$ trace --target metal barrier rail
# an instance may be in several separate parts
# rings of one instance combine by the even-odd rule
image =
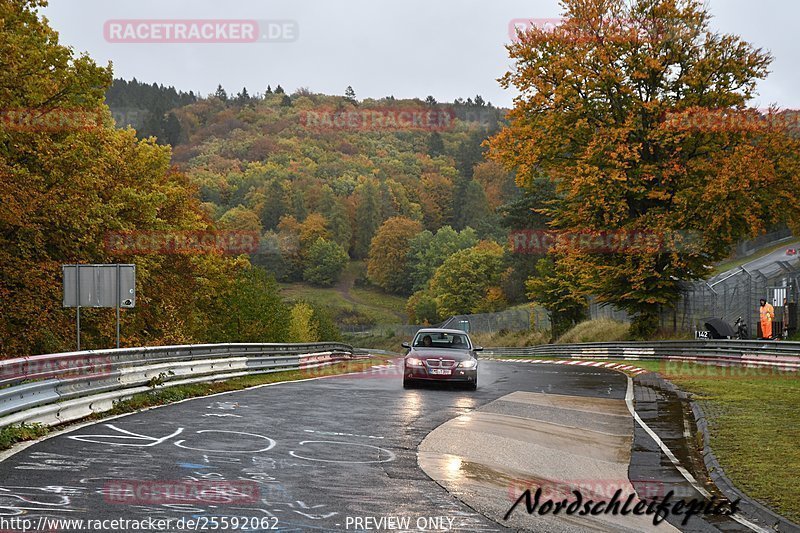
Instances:
[[[623,342],[539,345],[521,348],[485,348],[483,354],[490,357],[545,357],[550,356],[574,358],[641,360],[677,360],[704,363],[729,364],[740,364],[748,366],[778,368],[788,370],[800,370],[800,342],[772,341],[747,341],[729,340],[707,341],[693,341]]]
[[[339,343],[311,343],[307,344],[231,344],[152,347],[76,352],[0,360],[0,428],[11,424],[36,422],[51,425],[79,419],[112,408],[115,401],[165,386],[214,381],[249,375],[319,367],[358,357],[351,346]]]
[[[78,352],[27,357],[0,361],[0,427],[23,422],[38,422],[51,425],[79,419],[112,408],[115,401],[166,386],[222,380],[248,375],[319,367],[358,357],[351,346],[339,343],[313,343],[309,344],[232,344],[153,347]],[[728,341],[665,341],[661,342],[631,342],[543,345],[520,348],[486,348],[482,354],[489,357],[512,357],[551,356],[586,359],[675,360],[778,368],[782,370],[800,370],[800,342]]]

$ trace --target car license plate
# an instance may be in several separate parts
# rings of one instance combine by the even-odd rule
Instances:
[[[431,368],[430,373],[436,375],[450,375],[452,370],[448,369],[432,369]]]

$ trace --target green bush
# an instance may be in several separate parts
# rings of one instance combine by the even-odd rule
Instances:
[[[297,302],[290,311],[289,342],[296,343],[303,343],[318,342],[319,340],[317,325],[314,320],[314,309],[310,304],[303,302]]]
[[[320,341],[329,342],[339,342],[343,339],[340,331],[327,309],[319,306],[312,306],[314,310],[312,320],[312,324],[316,331]]]
[[[340,245],[334,242],[320,238],[309,248],[305,262],[306,266],[303,272],[303,279],[310,283],[321,286],[329,286],[338,281],[349,260],[347,253]]]
[[[241,272],[228,293],[218,300],[214,320],[210,323],[206,333],[207,340],[211,342],[285,342],[288,334],[289,310],[282,300],[278,286],[273,277],[260,267],[252,267]]]

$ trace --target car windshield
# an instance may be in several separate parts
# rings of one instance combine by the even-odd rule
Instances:
[[[463,334],[438,332],[422,332],[417,334],[413,344],[414,347],[429,347],[451,349],[469,349],[470,345],[467,336]]]

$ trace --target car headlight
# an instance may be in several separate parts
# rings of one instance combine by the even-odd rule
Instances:
[[[423,362],[419,359],[415,358],[407,358],[406,361],[407,366],[410,366],[419,367],[423,366]]]
[[[477,365],[477,360],[473,359],[470,360],[464,361],[463,361],[459,363],[458,367],[463,368],[472,369],[470,368],[475,368]]]

